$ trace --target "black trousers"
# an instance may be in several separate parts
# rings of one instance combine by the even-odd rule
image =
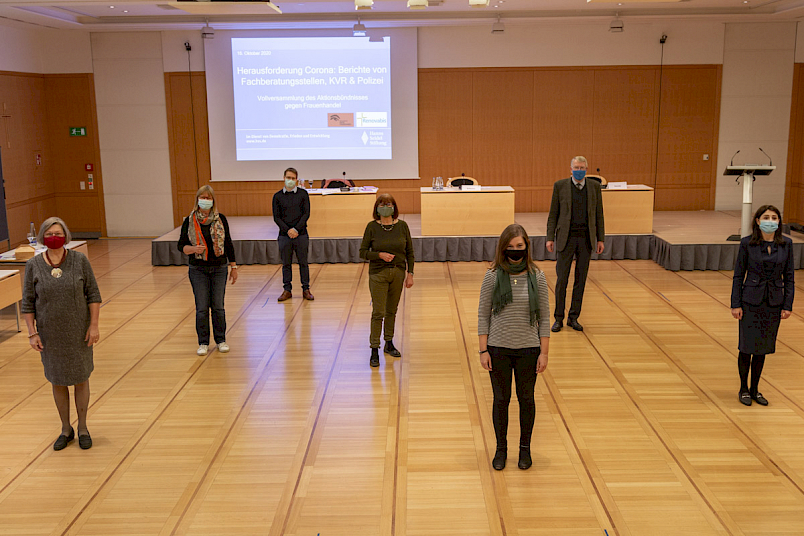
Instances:
[[[511,396],[512,375],[515,379],[516,390],[520,411],[520,446],[530,447],[532,433],[535,420],[535,401],[534,392],[537,375],[536,368],[537,360],[540,353],[540,348],[510,349],[499,347],[488,346],[492,369],[489,373],[491,380],[493,392],[493,404],[492,415],[498,449],[507,449],[508,412]]]
[[[283,289],[290,292],[292,288],[292,261],[293,253],[295,252],[299,266],[302,290],[308,290],[310,285],[308,260],[309,238],[308,234],[304,234],[292,239],[287,236],[279,235],[277,241],[283,266]]]
[[[575,273],[571,304],[568,315],[568,319],[577,319],[581,313],[583,297],[592,251],[588,231],[584,233],[570,233],[565,248],[557,253],[556,273],[557,277],[555,292],[555,298],[556,302],[554,316],[556,320],[563,320],[565,313],[566,294],[571,264],[575,259]]]

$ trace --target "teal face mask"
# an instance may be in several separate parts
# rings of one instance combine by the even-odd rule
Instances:
[[[205,199],[199,199],[198,202],[198,207],[203,210],[209,210],[212,208],[213,204],[213,200]]]
[[[296,186],[296,180],[292,179],[285,179],[284,181],[285,187],[287,191],[293,190]]]
[[[393,215],[394,211],[394,207],[392,206],[379,206],[377,209],[378,214],[382,217],[390,217]]]
[[[778,222],[769,220],[761,220],[759,224],[760,229],[765,233],[770,234],[775,233],[779,226]]]

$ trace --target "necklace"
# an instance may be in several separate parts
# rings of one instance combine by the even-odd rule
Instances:
[[[380,223],[381,227],[386,231],[390,231],[393,230],[395,223],[396,222],[392,222],[389,226],[385,227],[387,226],[381,222]]]
[[[49,256],[49,250],[45,250],[45,255],[48,263],[52,266],[51,275],[55,278],[59,278],[63,275],[63,271],[59,268],[64,262],[66,258],[67,254],[67,250],[65,248],[61,261],[57,264],[53,263]]]

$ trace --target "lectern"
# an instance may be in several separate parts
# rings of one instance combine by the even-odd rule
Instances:
[[[729,241],[740,241],[741,237],[752,235],[752,223],[753,211],[752,207],[753,197],[753,184],[756,175],[765,176],[770,174],[777,167],[770,165],[730,165],[725,168],[724,175],[738,175],[737,183],[741,178],[743,182],[743,195],[741,225],[741,234],[728,237]]]

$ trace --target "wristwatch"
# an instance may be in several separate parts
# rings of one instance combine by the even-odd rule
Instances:
[[[478,353],[481,355],[484,353],[488,353],[488,352],[487,348],[486,350],[479,351]]]

